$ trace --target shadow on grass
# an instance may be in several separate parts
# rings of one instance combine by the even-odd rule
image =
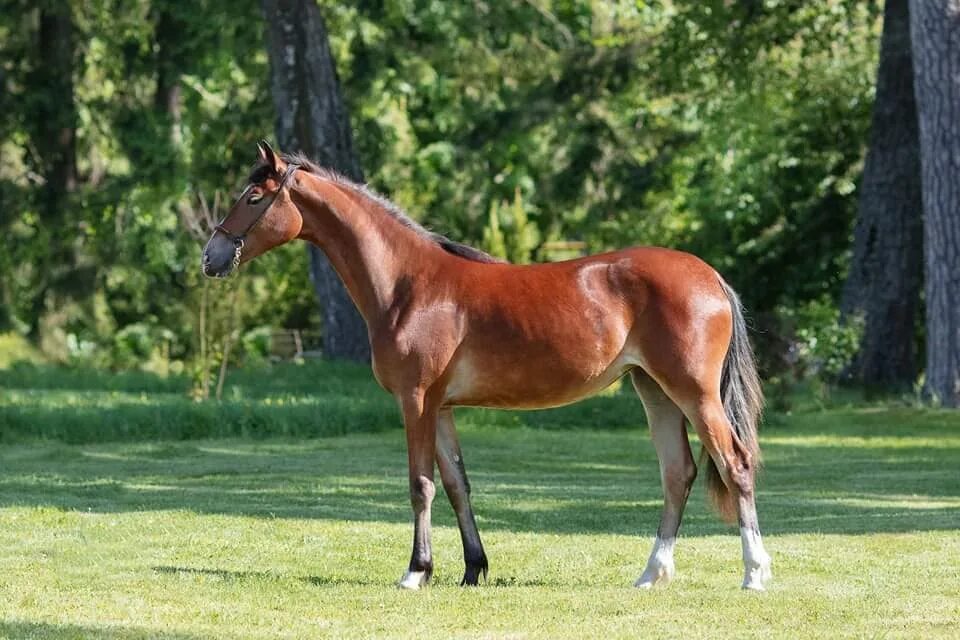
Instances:
[[[193,512],[251,516],[408,523],[410,515],[404,442],[394,401],[376,386],[367,366],[313,362],[231,372],[225,403],[194,403],[186,397],[186,380],[140,373],[118,374],[30,365],[0,371],[0,439],[29,442],[0,449],[0,506],[50,506],[67,510],[113,512],[185,509]],[[814,532],[857,533],[960,528],[960,422],[953,413],[878,406],[772,417],[762,435],[767,465],[759,490],[760,519],[768,533]],[[659,518],[661,499],[656,459],[642,424],[642,406],[630,390],[547,411],[516,412],[469,409],[457,410],[480,528],[530,532],[652,534]],[[693,534],[728,531],[695,496],[685,518],[684,533]],[[440,495],[435,514],[441,524],[453,524],[453,517]],[[362,431],[383,432],[377,435],[319,438]],[[245,438],[241,441],[207,441],[203,438]],[[315,438],[284,442],[265,438]]]
[[[71,446],[52,443],[14,446],[0,452],[0,506],[51,506],[59,509],[108,513],[182,509],[198,513],[352,521],[410,522],[404,441],[399,429],[392,433],[306,441],[239,441]],[[956,474],[956,460],[960,458],[960,430],[955,425],[903,427],[895,415],[890,429],[874,424],[875,438],[862,438],[863,426],[853,414],[829,436],[824,436],[819,420],[797,420],[776,430],[765,447],[766,465],[759,488],[760,519],[767,533],[864,533],[955,529],[960,527],[960,474]],[[659,517],[661,496],[655,455],[644,432],[511,429],[466,427],[462,438],[481,530],[569,533],[653,534]],[[685,517],[684,532],[689,535],[732,531],[706,509],[699,486]],[[452,527],[454,520],[441,493],[436,500],[435,521]],[[935,413],[928,419],[939,424]]]
[[[0,637],[21,639],[26,638],[39,640],[50,639],[76,638],[81,639],[95,638],[105,640],[199,640],[200,636],[183,633],[160,631],[153,629],[131,627],[107,626],[93,626],[37,622],[14,620],[0,620]]]
[[[150,569],[159,574],[172,575],[191,575],[208,577],[229,582],[252,580],[262,581],[267,580],[290,580],[291,576],[273,573],[256,571],[234,571],[219,569],[173,566],[155,566]],[[334,578],[319,576],[295,576],[291,579],[304,583],[320,587],[345,585],[362,586],[376,586],[381,583],[374,581],[343,578]]]

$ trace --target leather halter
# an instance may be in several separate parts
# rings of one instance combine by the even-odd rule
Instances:
[[[249,191],[255,185],[249,185],[244,191],[224,218],[216,225],[215,230],[224,234],[233,241],[237,249],[242,249],[246,237],[260,222],[283,190],[291,176],[301,167],[297,164],[288,164],[277,189],[270,197],[265,197],[255,203],[246,203],[246,197]],[[240,210],[243,215],[235,215],[242,204],[245,208]]]

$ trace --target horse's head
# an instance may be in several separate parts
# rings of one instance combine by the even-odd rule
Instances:
[[[258,161],[243,191],[226,216],[218,225],[203,250],[202,269],[205,276],[222,278],[230,274],[237,266],[297,237],[300,233],[303,221],[300,213],[290,196],[287,186],[298,167],[292,164],[288,165],[264,140],[258,144]]]

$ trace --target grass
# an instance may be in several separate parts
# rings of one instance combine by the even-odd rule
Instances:
[[[398,411],[392,398],[377,386],[367,366],[312,362],[230,372],[222,403],[196,402],[188,398],[189,380],[185,377],[161,377],[141,372],[109,373],[95,370],[62,368],[24,363],[0,371],[0,443],[49,439],[76,444],[112,441],[169,440],[236,437],[316,437],[385,430],[398,426]],[[606,398],[597,398],[557,411],[514,413],[474,410],[464,414],[463,419],[481,424],[524,425],[541,428],[566,428],[599,423],[610,429],[636,427],[639,409],[635,398],[625,394]]]
[[[460,411],[458,417],[478,520],[491,562],[490,582],[476,590],[458,588],[462,564],[454,517],[441,490],[434,507],[435,585],[422,593],[399,592],[394,586],[408,559],[411,534],[403,434],[389,401],[361,369],[310,366],[234,374],[229,400],[221,405],[191,403],[172,382],[33,369],[35,379],[0,375],[0,563],[0,638],[237,638],[402,637],[531,638],[584,637],[958,637],[960,630],[960,420],[956,413],[892,406],[845,406],[773,416],[761,435],[767,461],[757,499],[776,578],[766,594],[742,593],[738,538],[709,512],[699,483],[690,502],[677,552],[678,578],[666,588],[640,593],[629,586],[642,570],[659,515],[660,491],[655,459],[637,400],[624,393],[549,412]],[[242,428],[233,423],[245,415],[257,416]],[[186,428],[193,419],[207,426]]]

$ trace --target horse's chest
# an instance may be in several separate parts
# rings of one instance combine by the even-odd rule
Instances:
[[[374,374],[381,386],[392,392],[416,386],[429,385],[442,376],[459,344],[462,324],[449,305],[438,305],[428,311],[414,310],[402,325],[382,329],[371,334],[372,366]]]

